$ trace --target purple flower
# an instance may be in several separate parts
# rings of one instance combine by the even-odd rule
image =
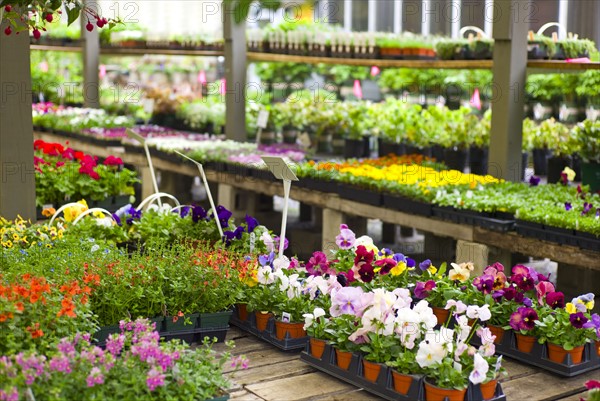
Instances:
[[[565,300],[564,295],[562,292],[549,292],[546,296],[546,301],[547,305],[554,309],[560,308],[564,308],[565,304]]]
[[[588,322],[588,318],[582,312],[578,312],[574,314],[570,314],[569,319],[573,327],[580,329]]]
[[[351,249],[354,245],[356,238],[355,233],[351,230],[344,224],[340,224],[340,234],[336,238],[336,243],[339,248],[344,250]]]
[[[381,268],[379,272],[380,275],[384,275],[388,274],[391,270],[393,268],[397,265],[396,261],[390,258],[384,258],[386,259],[381,259],[375,262],[375,265]]]
[[[102,373],[98,367],[93,367],[90,372],[90,373],[86,379],[87,386],[89,387],[93,387],[98,384],[103,384],[104,382],[104,377]]]
[[[191,207],[187,205],[184,205],[186,206],[181,207],[180,212],[180,214],[179,212],[181,218],[185,218],[190,212],[191,211]]]
[[[497,290],[492,293],[492,297],[496,302],[500,302],[501,301],[503,296],[504,296],[505,291],[503,290]]]
[[[532,330],[535,326],[535,321],[539,319],[537,312],[533,308],[527,307],[520,307],[511,315],[509,324],[515,331],[526,330]]]
[[[274,259],[275,255],[275,253],[273,252],[271,252],[267,255],[260,255],[259,258],[259,264],[264,267],[264,266],[271,265]]]
[[[495,280],[494,276],[487,274],[474,278],[473,285],[475,285],[479,291],[485,294],[489,294],[493,290],[494,284],[494,280]]]
[[[239,226],[233,231],[224,231],[224,238],[226,246],[230,246],[232,241],[235,239],[239,240],[241,239],[244,232],[244,227],[240,226]]]
[[[220,222],[222,228],[227,228],[229,225],[229,220],[232,216],[232,212],[227,209],[224,206],[220,205],[216,207],[217,215],[218,218]]]
[[[525,305],[527,307],[532,307],[533,303],[531,299],[527,297],[524,297],[522,301],[523,305]]]
[[[393,255],[393,259],[397,262],[399,263],[402,262],[407,263],[407,259],[406,256],[401,253],[397,253]]]
[[[535,177],[537,176],[532,175],[529,180],[529,184],[532,186],[536,186],[540,184],[541,178],[539,177]]]
[[[533,289],[534,287],[534,281],[530,274],[515,274],[511,277],[511,281],[517,285],[517,287],[523,291],[528,291]]]
[[[247,227],[247,231],[248,233],[252,233],[259,224],[259,223],[254,217],[247,215],[246,214],[245,219]]]
[[[364,311],[370,304],[373,297],[373,293],[369,293],[365,294],[362,288],[358,287],[344,287],[332,294],[332,305],[330,309],[330,315],[333,317],[337,317],[344,314],[354,315],[360,317]]]
[[[590,329],[590,328],[594,328],[596,330],[596,334],[599,341],[600,339],[600,315],[598,314],[593,314],[588,322],[584,323],[583,328]]]
[[[207,215],[207,213],[205,209],[200,206],[196,205],[192,207],[192,219],[194,223],[196,223],[201,220],[206,219]]]
[[[360,277],[363,282],[368,283],[372,281],[375,275],[374,270],[374,269],[371,263],[361,263],[361,265],[358,271]]]
[[[429,269],[431,267],[432,263],[430,259],[427,259],[419,263],[419,266],[420,270],[425,271]]]
[[[69,360],[66,356],[62,355],[58,356],[54,356],[50,361],[49,366],[50,370],[56,371],[64,373],[70,373],[71,371],[71,367],[69,361]]]
[[[417,282],[417,283],[414,290],[414,296],[419,299],[423,299],[427,297],[432,290],[436,287],[435,281],[431,280],[430,280],[426,282]]]
[[[565,209],[566,211],[570,211],[572,208],[572,204],[569,202],[565,202]]]
[[[275,250],[279,250],[280,238],[279,236],[275,236],[273,239],[274,248]],[[289,244],[289,242],[287,238],[285,238],[284,241],[284,250],[288,248]]]
[[[581,213],[582,216],[584,216],[593,208],[593,204],[592,203],[584,202],[583,209]]]
[[[122,226],[122,223],[120,218],[117,214],[113,213],[112,216],[115,221],[116,222],[118,226]]]
[[[164,386],[164,382],[165,376],[157,367],[153,367],[148,373],[146,382],[147,386],[150,391],[153,391],[157,388],[155,387]]]

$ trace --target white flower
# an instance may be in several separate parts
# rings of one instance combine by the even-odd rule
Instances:
[[[397,297],[396,301],[393,306],[396,309],[401,309],[410,307],[412,301],[410,290],[405,288],[398,288],[393,291],[393,294]]]
[[[322,308],[318,307],[314,309],[313,314],[315,319],[325,316],[326,314],[325,310]]]
[[[471,328],[469,325],[469,322],[467,317],[463,315],[456,317],[457,324],[455,327],[455,329],[458,334],[458,339],[462,342],[463,342],[468,338]]]
[[[485,305],[481,307],[474,305],[469,305],[466,312],[467,316],[471,319],[478,319],[483,322],[489,320],[491,317],[491,312],[489,308],[489,305],[485,304]]]
[[[305,318],[305,323],[303,327],[304,329],[305,330],[306,330],[311,327],[314,321],[314,315],[310,313],[305,313],[307,314],[303,314],[304,320]]]
[[[460,314],[464,313],[467,309],[467,305],[462,302],[463,301],[448,300],[446,305],[445,308],[447,310],[452,309],[450,308],[455,307],[455,313]]]
[[[482,345],[487,345],[485,344],[493,343],[496,338],[496,336],[492,334],[492,333],[488,327],[478,327],[476,331],[476,334],[480,337]]]
[[[443,344],[438,342],[424,340],[419,344],[419,348],[416,355],[416,361],[420,367],[424,368],[440,363],[447,354],[446,349]]]
[[[261,235],[260,239],[262,240],[266,247],[268,252],[273,252],[274,250],[274,241],[273,239],[267,231],[266,231]]]
[[[92,246],[90,251],[92,252],[90,253],[93,253],[100,249],[100,246],[96,244]]]
[[[469,380],[474,384],[480,384],[484,382],[486,378],[486,375],[489,369],[488,362],[479,354],[474,354],[474,367],[473,371],[469,374]]]
[[[276,257],[278,258],[274,259],[273,264],[274,269],[279,270],[284,269],[288,269],[290,265],[290,260],[284,255],[280,256],[282,257]]]
[[[257,279],[260,284],[262,284],[266,285],[271,284],[275,281],[275,277],[274,277],[270,267],[268,266],[261,266],[258,270],[257,275]]]
[[[100,227],[103,227],[108,228],[112,227],[113,221],[114,220],[110,217],[103,217],[105,218],[100,218],[96,219],[96,225]]]
[[[474,269],[474,265],[471,262],[467,263],[460,263],[462,264],[451,263],[453,269],[449,270],[449,276],[450,280],[457,280],[463,282],[467,281],[469,279],[471,271],[475,270]]]
[[[420,322],[423,323],[428,330],[433,329],[437,324],[437,318],[433,312],[433,311],[429,306],[428,302],[425,300],[421,300],[414,306],[413,310],[418,313],[420,318]]]

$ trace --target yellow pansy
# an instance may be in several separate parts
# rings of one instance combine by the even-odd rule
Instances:
[[[407,270],[407,266],[405,262],[399,262],[390,270],[390,274],[393,276],[397,276],[402,274]]]
[[[595,305],[595,304],[594,300],[592,300],[586,303],[585,304],[586,308],[589,310],[593,309]]]
[[[85,200],[82,200],[71,206],[64,209],[64,213],[65,219],[67,222],[71,222],[75,220],[80,214],[89,209]]]
[[[563,171],[563,173],[565,173],[567,177],[568,181],[573,182],[576,176],[576,175],[575,171],[568,167],[564,167],[566,168]]]
[[[427,269],[429,273],[433,275],[437,273],[437,268],[434,266],[432,265]]]
[[[573,314],[577,312],[577,310],[574,304],[572,303],[567,303],[565,307],[565,309],[569,314]]]

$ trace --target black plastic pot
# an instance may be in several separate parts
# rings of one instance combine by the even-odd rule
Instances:
[[[345,139],[344,148],[343,154],[344,158],[359,158],[368,157],[370,152],[369,145],[369,137],[364,137],[361,139]]]
[[[551,150],[547,149],[541,149],[537,148],[532,150],[534,169],[535,174],[544,176],[547,175],[547,167],[548,159],[552,154]]]
[[[489,148],[483,148],[472,146],[470,148],[469,161],[470,171],[472,174],[485,175],[487,174],[488,168]]]
[[[282,132],[283,139],[283,143],[288,144],[295,144],[297,139],[298,133],[298,131],[294,129],[287,129]]]
[[[417,154],[429,157],[431,156],[431,148],[423,148],[416,146],[407,144],[406,147],[406,154],[410,155],[411,154]]]
[[[561,178],[561,174],[563,170],[567,167],[572,168],[573,164],[573,159],[569,155],[568,157],[562,156],[555,156],[548,158],[547,183],[555,183],[560,182]]]
[[[388,156],[386,155],[392,154],[397,155],[401,155],[406,153],[404,144],[401,143],[389,142],[381,138],[378,138],[378,151],[379,157]]]
[[[434,145],[430,147],[431,151],[431,156],[439,162],[442,162],[444,158],[444,148],[440,145]]]
[[[600,191],[600,164],[593,162],[585,162],[581,164],[582,176],[582,184],[590,186],[590,191],[595,192]]]
[[[463,149],[455,148],[444,148],[444,157],[443,162],[447,165],[449,169],[457,170],[462,172],[465,168],[467,159],[467,150]]]
[[[384,207],[391,209],[413,214],[418,215],[429,217],[432,215],[432,204],[417,201],[398,194],[384,193],[382,201]]]

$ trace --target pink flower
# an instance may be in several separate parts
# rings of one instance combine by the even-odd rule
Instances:
[[[540,282],[535,286],[537,294],[537,297],[539,305],[544,305],[544,301],[546,294],[556,291],[554,286],[551,282],[543,281],[541,282]]]
[[[162,386],[164,386],[164,382],[165,376],[162,371],[156,367],[154,367],[148,372],[146,383],[150,391],[154,391],[157,387]]]
[[[104,377],[101,371],[98,367],[93,367],[90,372],[90,373],[86,379],[86,383],[88,387],[93,387],[96,385],[103,384],[104,382]]]
[[[111,155],[107,157],[104,162],[104,165],[111,166],[119,166],[123,165],[123,162],[121,158]]]
[[[365,294],[361,287],[344,287],[332,293],[332,305],[330,309],[330,316],[335,317],[345,314],[355,315],[356,316],[361,317],[364,311],[370,304],[373,297],[372,293]]]
[[[336,238],[336,243],[340,249],[345,249],[343,250],[351,249],[354,245],[356,238],[355,233],[351,230],[344,224],[340,224],[340,234]]]

